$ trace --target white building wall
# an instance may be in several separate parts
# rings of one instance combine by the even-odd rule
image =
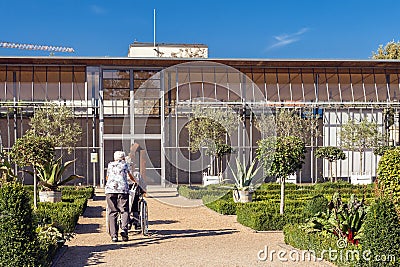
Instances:
[[[208,58],[208,48],[204,46],[194,45],[161,45],[157,44],[155,47],[151,45],[147,46],[139,46],[131,45],[128,53],[128,57],[140,57],[151,58],[155,57],[174,58]]]
[[[383,114],[382,110],[333,110],[325,109],[323,117],[323,146],[333,146],[340,147],[340,131],[341,125],[347,123],[350,118],[358,120],[362,117],[366,117],[370,121],[377,122],[378,126],[383,126]],[[360,172],[360,152],[346,151],[345,149],[346,159],[338,161],[335,169],[335,164],[333,164],[333,172],[337,177],[346,178],[350,177],[351,174]],[[373,154],[373,149],[368,149],[363,156],[365,171],[375,177],[377,172],[377,164],[380,157]],[[323,177],[329,177],[329,166],[327,160],[323,160]]]

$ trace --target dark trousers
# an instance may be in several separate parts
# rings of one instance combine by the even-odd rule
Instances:
[[[110,233],[111,237],[118,237],[118,226],[117,221],[119,213],[121,214],[121,230],[127,232],[128,228],[129,216],[129,194],[123,194],[111,193],[106,195],[106,199],[109,211],[109,219]]]

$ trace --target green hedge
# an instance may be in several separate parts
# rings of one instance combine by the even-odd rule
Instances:
[[[92,186],[84,187],[68,186],[59,187],[61,188],[63,198],[81,198],[83,197],[88,199],[92,199],[94,195],[94,189]]]
[[[87,198],[79,198],[71,202],[65,202],[51,203],[43,202],[45,203],[38,202],[38,208],[35,212],[36,218],[37,223],[49,223],[54,224],[58,228],[64,233],[72,233],[74,230],[80,215],[82,214],[87,204]]]
[[[236,203],[234,202],[232,197],[224,197],[220,198],[213,196],[204,196],[202,199],[204,205],[213,210],[221,214],[228,215],[235,215],[236,213]]]
[[[178,194],[189,199],[202,199],[204,195],[205,196],[216,196],[221,197],[227,194],[232,190],[228,188],[222,188],[218,185],[210,185],[205,187],[203,186],[194,186],[180,185],[178,188]]]
[[[29,200],[29,196],[20,183],[5,183],[0,188],[0,266],[39,266],[43,265],[39,261],[41,258],[34,226],[32,222],[32,208]]]
[[[237,221],[242,224],[253,229],[261,231],[274,230],[282,230],[283,226],[289,223],[295,223],[304,222],[304,218],[302,215],[302,211],[303,211],[301,202],[298,206],[296,202],[285,205],[285,214],[281,215],[279,212],[279,203],[275,203],[270,201],[257,201],[259,202],[241,203],[237,205]]]
[[[320,259],[322,255],[325,260],[330,261],[334,263],[338,266],[357,266],[357,261],[358,261],[356,256],[352,257],[357,253],[361,253],[355,245],[349,244],[343,248],[341,242],[338,243],[337,238],[333,234],[318,232],[320,233],[307,233],[297,224],[293,225],[287,225],[283,228],[284,236],[285,243],[290,245],[298,249],[305,250],[309,250],[315,252],[316,257]],[[329,250],[333,251],[330,258],[328,251]],[[340,245],[338,248],[338,244]]]

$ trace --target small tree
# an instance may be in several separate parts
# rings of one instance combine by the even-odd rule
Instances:
[[[32,117],[30,123],[31,129],[27,132],[39,136],[41,136],[49,138],[55,147],[63,147],[68,149],[68,152],[71,152],[72,147],[80,140],[82,132],[80,125],[74,121],[74,117],[73,110],[70,108],[65,106],[61,106],[54,104],[47,104],[42,107],[36,110],[33,119]]]
[[[285,180],[287,176],[292,174],[301,169],[305,155],[306,150],[304,142],[298,137],[292,136],[288,136],[286,137],[270,137],[258,141],[258,147],[256,151],[258,160],[262,163],[268,175],[272,175],[276,176],[281,185],[280,215],[284,213],[285,185]]]
[[[20,138],[18,138],[12,147],[10,153],[10,157],[12,161],[16,164],[21,167],[31,166],[34,171],[34,207],[37,208],[37,192],[36,169],[39,167],[44,165],[48,162],[52,160],[54,156],[54,147],[53,143],[50,138],[42,136],[36,136],[29,132]]]
[[[360,173],[364,173],[363,158],[364,152],[369,148],[374,148],[383,142],[384,139],[382,134],[379,131],[376,124],[372,122],[370,122],[364,117],[359,123],[354,120],[350,120],[341,127],[340,136],[340,141],[342,147],[351,151],[355,151],[360,153]]]
[[[227,135],[237,129],[240,119],[237,113],[230,109],[216,109],[204,107],[205,108],[199,107],[194,110],[189,122],[186,126],[189,132],[190,142],[189,148],[192,153],[199,151],[203,147],[207,147],[206,154],[213,156],[217,159],[217,172],[219,176],[222,171],[222,157],[232,152],[232,147],[226,143]]]
[[[330,179],[332,183],[333,181],[333,169],[332,167],[334,162],[336,163],[337,160],[342,160],[346,159],[346,156],[342,149],[336,147],[330,146],[326,146],[328,147],[321,147],[316,150],[315,157],[318,158],[323,158],[329,161]],[[335,181],[337,180],[336,173],[335,174]]]

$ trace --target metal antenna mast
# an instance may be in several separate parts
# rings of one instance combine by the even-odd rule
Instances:
[[[37,50],[53,52],[57,52],[74,53],[75,51],[73,48],[69,47],[58,46],[42,45],[30,44],[26,44],[7,42],[0,42],[0,48],[11,48],[25,50]]]

